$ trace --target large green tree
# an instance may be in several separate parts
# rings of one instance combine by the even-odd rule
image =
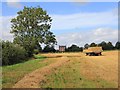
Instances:
[[[29,56],[33,55],[32,54],[33,48],[34,50],[35,45],[39,45],[45,43],[43,44],[49,45],[53,45],[57,43],[55,37],[55,36],[50,30],[52,20],[50,16],[47,13],[47,12],[38,6],[39,7],[24,7],[24,9],[16,13],[19,14],[14,18],[11,20],[12,25],[12,29],[11,33],[15,34],[14,35],[14,42],[23,46],[28,52]]]

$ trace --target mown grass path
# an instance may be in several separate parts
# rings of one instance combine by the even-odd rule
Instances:
[[[63,65],[68,62],[69,62],[69,59],[66,57],[62,57],[58,59],[54,58],[56,59],[56,62],[42,68],[38,69],[27,75],[22,79],[18,82],[17,82],[13,88],[20,88],[18,87],[23,88],[35,88],[39,87],[39,83],[44,83],[44,80],[46,79],[44,79],[46,75],[48,75],[52,73],[55,69]]]
[[[54,62],[55,61],[51,60],[46,61],[45,59],[46,58],[41,56],[37,57],[36,55],[36,59],[31,59],[25,62],[13,65],[7,66],[3,66],[2,69],[2,88],[12,88],[14,85],[16,83],[20,80],[26,75],[39,68],[41,68],[50,64]]]

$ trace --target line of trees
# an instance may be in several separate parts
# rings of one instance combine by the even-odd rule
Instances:
[[[29,57],[28,53],[29,54],[27,50],[23,47],[18,44],[13,43],[9,41],[4,41],[0,42],[1,44],[2,42],[2,65],[10,65],[26,61],[26,59],[27,61]],[[82,52],[84,48],[85,49],[88,49],[86,48],[100,46],[104,49],[102,50],[118,50],[116,49],[120,50],[120,44],[119,40],[114,46],[111,42],[106,42],[104,41],[98,44],[94,43],[89,44],[85,44],[84,47],[80,47],[76,45],[74,45],[74,44],[69,47],[68,46],[65,50],[65,52]],[[35,44],[35,46],[32,54],[44,53],[53,52],[51,53],[58,52],[60,51],[58,50],[57,50],[53,47],[55,46],[51,46],[47,45],[42,49],[41,45],[39,45],[41,44],[37,45],[37,48]]]
[[[67,48],[66,48],[65,52],[82,52],[84,48],[85,49],[89,49],[87,48],[92,47],[101,46],[103,50],[116,50],[116,49],[120,50],[120,42],[118,42],[120,41],[116,42],[115,46],[111,43],[113,42],[107,42],[103,41],[103,42],[97,44],[93,42],[94,43],[89,44],[85,44],[84,47],[80,47],[76,45],[74,45],[74,44]]]
[[[118,42],[120,41],[116,42],[115,46],[111,43],[113,42],[106,42],[104,41],[98,44],[94,43],[94,42],[89,45],[90,44],[85,44],[84,47],[86,49],[89,47],[101,46],[103,50],[112,50],[119,49],[120,51],[120,42]]]
[[[69,47],[66,47],[65,52],[82,52],[84,48],[85,49],[89,49],[87,48],[92,47],[101,46],[103,50],[118,50],[116,49],[120,50],[120,42],[119,41],[115,43],[117,44],[113,45],[112,42],[107,42],[103,41],[103,42],[97,44],[93,42],[94,43],[89,44],[85,44],[84,47],[80,47],[80,46],[74,44]],[[45,46],[42,51],[42,47],[41,50],[37,53],[42,52],[44,53],[49,52],[59,52],[59,50],[56,50],[54,47],[54,46],[49,47],[51,46]]]
[[[83,47],[79,47],[79,46],[72,44],[74,45],[69,46],[71,47],[66,48],[65,52],[66,51],[67,52],[82,52],[83,51]]]
[[[77,45],[73,44],[69,47],[66,47],[65,52],[82,52],[84,48],[85,49],[88,49],[90,47],[94,47],[99,46],[97,47],[101,46],[103,50],[118,50],[116,49],[120,50],[120,42],[119,41],[115,43],[117,44],[113,45],[112,42],[107,42],[103,41],[103,42],[97,44],[93,42],[94,43],[88,44],[86,44],[82,47],[81,47]],[[59,50],[57,50],[53,47],[55,46],[45,46],[42,50],[42,47],[39,52],[38,50],[38,54],[40,52],[46,53],[51,52],[55,53],[53,52],[59,52]]]

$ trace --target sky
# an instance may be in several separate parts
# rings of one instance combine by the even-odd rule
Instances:
[[[16,2],[11,2],[5,1],[7,2],[2,2],[2,16],[0,16],[0,22],[2,22],[1,26],[0,26],[2,30],[2,39],[4,40],[8,40],[12,41],[13,40],[13,36],[14,35],[10,34],[11,26],[10,20],[18,15],[16,13],[24,8],[24,6],[32,7],[30,6],[35,7],[39,6],[45,10],[46,10],[49,15],[53,19],[51,29],[50,29],[56,36],[56,37],[58,44],[56,47],[57,49],[58,45],[65,45],[70,46],[73,44],[80,45],[78,46],[83,46],[87,43],[89,44],[93,42],[98,43],[102,42],[103,41],[111,41],[114,45],[118,40],[118,3],[116,2],[73,2]]]

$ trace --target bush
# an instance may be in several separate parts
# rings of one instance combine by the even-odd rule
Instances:
[[[10,65],[18,63],[25,61],[27,57],[25,56],[27,55],[25,49],[17,44],[14,44],[8,41],[4,42],[3,40],[2,45],[2,65]]]
[[[35,44],[35,38],[31,38],[28,36],[24,37],[18,37],[14,38],[13,42],[16,44],[17,44],[21,46],[25,49],[27,53],[27,57],[32,57],[34,52]],[[21,40],[22,40],[22,41],[21,42]]]

